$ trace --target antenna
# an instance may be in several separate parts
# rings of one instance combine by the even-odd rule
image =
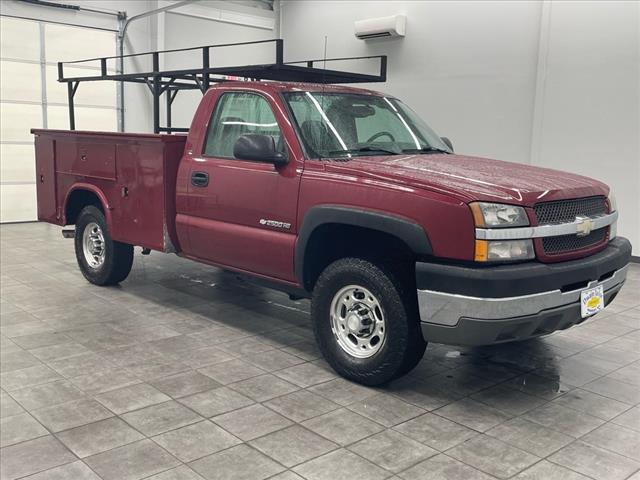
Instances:
[[[324,112],[325,90],[326,82],[326,70],[327,52],[327,48],[328,38],[326,34],[324,37],[323,60],[323,68],[322,79],[321,102],[320,107],[323,113],[323,116],[326,115]],[[328,135],[323,135],[323,141],[324,145],[322,145],[322,149],[325,150],[327,146],[326,143]],[[321,153],[318,158],[321,159]]]
[[[323,75],[323,85],[324,85],[326,77],[326,71],[327,51],[327,46],[328,38],[325,34],[324,40],[324,44],[323,61],[323,70],[324,68]]]

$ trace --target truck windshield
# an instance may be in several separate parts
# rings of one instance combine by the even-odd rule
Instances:
[[[339,158],[345,161],[355,156],[390,155],[437,152],[452,153],[450,149],[427,124],[423,121],[410,109],[397,99],[378,96],[345,93],[307,92],[288,92],[283,94],[290,108],[308,155],[313,158]]]

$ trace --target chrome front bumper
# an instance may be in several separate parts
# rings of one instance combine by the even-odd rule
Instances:
[[[552,290],[528,295],[499,298],[481,298],[427,290],[417,290],[420,316],[422,322],[451,327],[457,325],[461,318],[472,318],[478,320],[496,320],[535,315],[543,311],[580,303],[580,291],[602,285],[605,292],[620,288],[626,279],[628,265],[614,272],[612,276],[601,281],[593,281],[575,290],[564,292],[560,290]]]
[[[487,345],[530,338],[568,328],[585,320],[581,315],[581,291],[602,285],[604,293],[605,307],[615,297],[624,284],[631,255],[631,246],[627,239],[618,237],[610,242],[607,248],[601,252],[582,259],[548,265],[536,262],[484,268],[455,265],[420,263],[416,264],[416,282],[422,333],[425,340],[437,343],[471,346]]]

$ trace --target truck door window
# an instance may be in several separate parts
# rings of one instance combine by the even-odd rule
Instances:
[[[253,93],[243,92],[230,92],[223,94],[217,103],[208,131],[204,151],[204,156],[234,158],[233,152],[234,144],[241,135],[251,133],[264,134],[273,136],[278,146],[283,149],[282,135],[270,105],[262,96]]]

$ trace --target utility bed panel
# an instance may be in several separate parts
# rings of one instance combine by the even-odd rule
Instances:
[[[81,190],[92,192],[100,198],[105,210],[110,232],[114,240],[166,252],[175,252],[178,248],[175,226],[175,190],[177,169],[183,153],[186,135],[159,135],[32,129],[35,136],[38,212],[39,220],[63,225],[67,224],[68,203]]]

